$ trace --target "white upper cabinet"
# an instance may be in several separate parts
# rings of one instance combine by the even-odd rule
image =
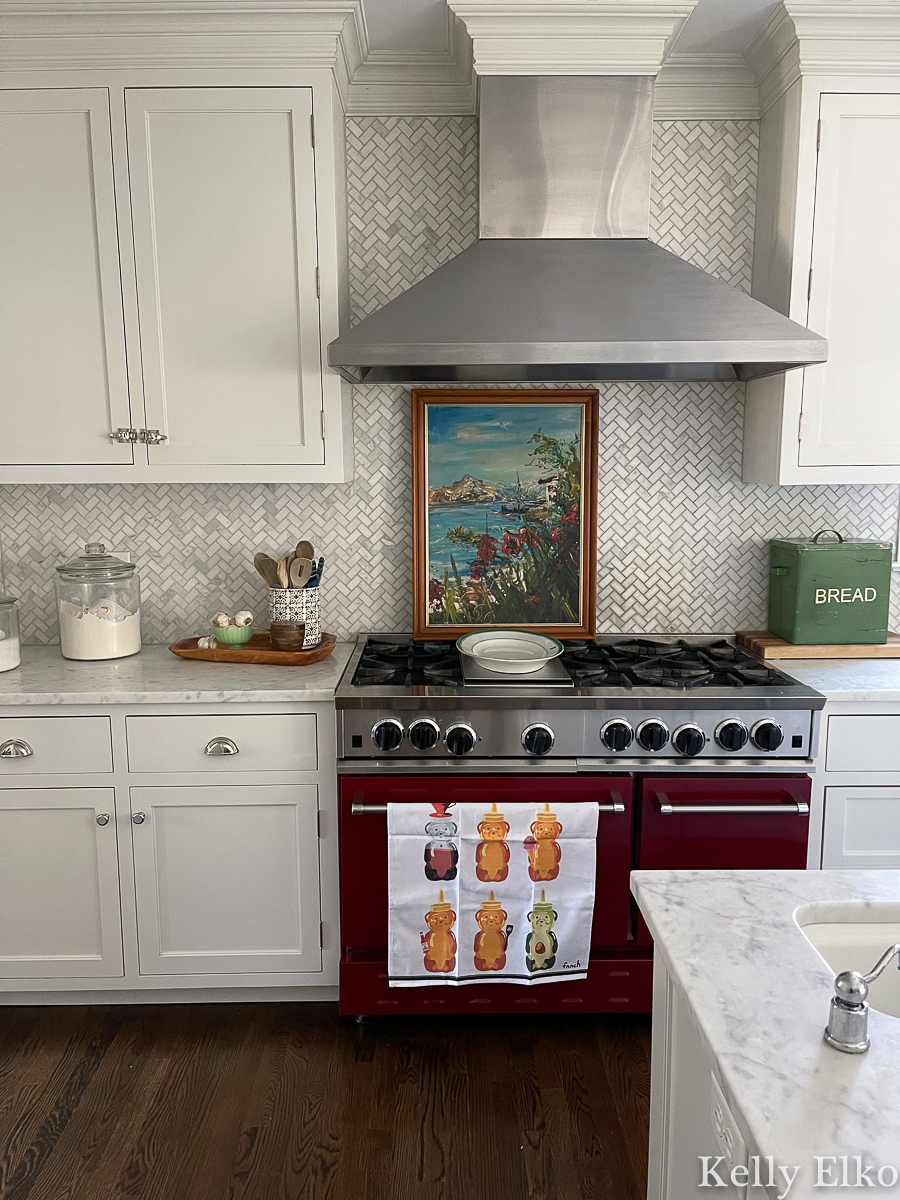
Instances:
[[[828,363],[805,369],[799,461],[801,466],[894,466],[900,465],[900,383],[897,372],[897,345],[900,328],[900,228],[900,93],[877,95],[822,94],[808,324],[829,339]]]
[[[109,442],[110,430],[131,426],[111,148],[109,96],[104,88],[8,90],[0,94],[0,464],[22,466],[100,464],[133,464],[133,445]]]
[[[749,383],[746,390],[743,479],[748,483],[791,484],[900,482],[900,386],[897,379],[895,347],[900,326],[900,240],[897,235],[900,190],[900,60],[891,48],[900,45],[900,12],[853,11],[844,5],[827,14],[811,0],[785,0],[747,54],[760,82],[761,108],[759,166],[752,292],[757,298],[828,338],[828,362]]]
[[[322,387],[318,317],[316,221],[311,88],[183,88],[126,90],[127,131],[146,424],[168,436],[166,441],[149,447],[150,464],[323,464]]]
[[[130,87],[120,72],[115,86],[1,91],[0,164],[2,307],[0,311],[0,482],[329,482],[346,480],[349,469],[349,388],[324,365],[326,344],[337,334],[344,255],[340,220],[343,159],[335,91],[319,72],[307,86],[188,86],[151,86]]]

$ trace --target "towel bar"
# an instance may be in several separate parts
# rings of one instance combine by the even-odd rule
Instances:
[[[350,810],[352,815],[368,815],[387,814],[387,804],[369,804],[353,802]],[[621,814],[625,813],[625,803],[618,799],[610,803],[598,803],[598,812]]]

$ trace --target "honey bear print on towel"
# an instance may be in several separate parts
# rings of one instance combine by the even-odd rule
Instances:
[[[510,833],[510,826],[503,814],[498,812],[496,803],[491,803],[491,812],[485,813],[477,828],[481,840],[476,844],[475,861],[476,877],[482,882],[501,882],[507,879],[510,854],[505,838]]]
[[[420,938],[424,955],[424,966],[429,972],[446,974],[452,972],[456,965],[456,957],[457,941],[452,929],[456,919],[456,914],[449,903],[444,900],[444,892],[441,888],[438,901],[432,903],[424,919],[429,928],[429,933],[420,932]]]
[[[513,929],[512,925],[503,926],[507,913],[491,891],[488,900],[484,901],[475,916],[479,929],[474,941],[474,965],[478,971],[500,971],[506,966],[506,953],[509,937]]]
[[[424,853],[424,873],[429,880],[446,882],[456,879],[459,855],[456,843],[453,839],[459,830],[457,825],[446,810],[451,806],[440,802],[433,802],[433,810],[425,826],[425,832],[432,838],[426,845]]]
[[[559,874],[561,855],[561,849],[556,839],[560,836],[563,828],[555,813],[550,812],[549,804],[545,803],[543,812],[538,812],[534,822],[530,825],[531,832],[524,842],[529,861],[529,876],[533,882],[555,880]]]
[[[532,928],[526,938],[525,950],[526,956],[526,968],[531,972],[550,970],[555,965],[558,940],[551,928],[559,916],[550,903],[546,901],[545,892],[542,888],[540,901],[535,903],[527,918]]]

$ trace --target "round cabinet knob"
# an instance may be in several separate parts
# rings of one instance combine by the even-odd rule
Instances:
[[[437,743],[440,737],[440,728],[436,721],[429,718],[425,718],[414,721],[409,727],[408,737],[411,744],[417,751],[426,751],[432,749]]]
[[[527,752],[534,755],[546,755],[552,748],[555,741],[555,735],[548,725],[540,723],[536,723],[527,727],[523,732],[521,739],[521,743]]]
[[[450,726],[447,731],[444,740],[449,753],[456,756],[461,756],[469,753],[474,749],[477,739],[475,732],[469,725],[460,723]]]
[[[778,723],[771,719],[764,719],[757,722],[753,727],[751,732],[754,743],[760,749],[767,752],[772,752],[778,749],[784,741],[784,731]]]
[[[720,747],[730,752],[737,752],[745,747],[749,739],[749,733],[745,725],[736,719],[723,721],[715,730],[715,738]]]
[[[404,733],[404,728],[401,722],[394,718],[389,718],[378,721],[374,726],[371,735],[374,743],[379,750],[386,752],[397,750],[403,741]]]
[[[656,752],[664,748],[669,739],[669,729],[663,722],[657,719],[647,719],[638,726],[636,733],[637,740],[644,749],[651,752]]]
[[[689,723],[678,728],[673,737],[673,742],[677,750],[685,756],[695,756],[701,753],[707,743],[706,735],[699,726]]]
[[[96,815],[96,823],[100,826],[106,826],[109,822],[110,818],[108,813],[102,813]]]
[[[145,812],[140,811],[133,814],[132,819],[133,823],[139,825],[145,823]]]
[[[634,735],[631,725],[623,719],[612,719],[603,725],[600,731],[601,739],[610,750],[618,752],[626,750],[632,743]]]

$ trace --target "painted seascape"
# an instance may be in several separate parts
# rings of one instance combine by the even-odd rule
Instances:
[[[578,405],[485,405],[428,404],[426,411],[428,625],[567,625],[581,622],[583,408]]]

